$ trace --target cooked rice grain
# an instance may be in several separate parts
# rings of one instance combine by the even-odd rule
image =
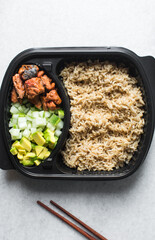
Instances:
[[[86,169],[95,171],[98,170],[104,170],[109,171],[115,168],[123,167],[124,163],[128,164],[138,146],[140,140],[140,136],[143,132],[144,120],[143,116],[144,110],[144,103],[141,90],[137,85],[137,80],[128,74],[128,69],[123,66],[118,66],[114,63],[94,61],[95,62],[89,61],[88,62],[76,63],[71,63],[61,71],[62,78],[70,98],[71,110],[71,121],[70,136],[67,141],[65,148],[62,153],[66,165],[72,168],[76,168],[81,171]]]

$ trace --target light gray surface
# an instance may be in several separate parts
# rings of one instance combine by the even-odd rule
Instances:
[[[155,226],[155,137],[145,162],[134,175],[124,180],[107,182],[40,181],[29,179],[21,175],[14,171],[4,171],[0,170],[0,240],[24,240],[31,239],[35,240],[50,239],[70,240],[75,239],[84,239],[82,236],[48,213],[36,205],[36,200],[41,199],[44,203],[49,204],[49,200],[53,199],[111,240],[151,240],[155,238],[155,232],[153,227]],[[81,0],[75,1],[68,0],[64,1],[53,1],[48,0],[40,1],[26,1],[12,0],[1,1],[0,16],[0,70],[1,82],[8,65],[11,59],[22,50],[33,47],[76,46],[121,46],[126,47],[134,51],[140,56],[150,55],[155,56],[155,13],[154,15],[155,4],[155,0],[145,1],[146,0],[126,1],[122,0],[96,1]]]

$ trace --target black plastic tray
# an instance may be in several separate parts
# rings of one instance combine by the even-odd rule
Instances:
[[[0,118],[1,126],[0,124],[1,131],[0,144],[2,153],[0,160],[0,167],[5,170],[10,169],[15,169],[27,176],[35,178],[50,179],[87,179],[104,180],[121,179],[127,177],[137,170],[137,169],[144,160],[150,147],[153,135],[155,123],[155,111],[154,106],[155,100],[153,94],[155,90],[155,60],[152,56],[140,57],[128,49],[115,47],[75,47],[73,48],[47,48],[29,49],[24,51],[15,57],[10,64],[5,74],[1,88],[0,99]],[[87,171],[79,172],[75,169],[68,168],[64,163],[58,151],[63,145],[65,138],[65,136],[61,141],[53,156],[53,160],[37,167],[23,167],[14,156],[11,155],[9,151],[10,145],[10,138],[8,132],[8,109],[10,101],[11,79],[12,75],[14,74],[21,64],[25,64],[32,63],[40,65],[50,75],[54,78],[58,87],[65,99],[64,108],[66,112],[66,128],[64,128],[64,134],[66,137],[69,125],[69,102],[67,102],[67,94],[65,98],[65,90],[59,78],[59,74],[65,63],[65,62],[76,61],[84,61],[89,59],[107,60],[119,63],[123,63],[130,68],[131,74],[139,78],[139,85],[142,90],[145,103],[145,122],[144,133],[141,138],[138,148],[129,164],[119,169],[108,172],[104,171],[92,172]]]

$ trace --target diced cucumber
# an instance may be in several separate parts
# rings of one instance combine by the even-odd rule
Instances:
[[[25,109],[24,112],[26,115],[28,113],[29,109]]]
[[[34,111],[32,114],[32,115],[34,118],[38,118],[39,116],[39,112],[38,111]]]
[[[27,114],[27,116],[33,117],[32,116],[32,111],[30,109]]]
[[[10,112],[13,114],[19,113],[18,112],[18,110],[14,105],[10,108]]]
[[[10,120],[9,125],[10,128],[13,127],[14,124],[13,124]]]
[[[36,109],[35,107],[31,107],[31,111],[33,112],[37,110]]]
[[[55,125],[54,127],[51,123],[47,123],[47,127],[52,131],[56,130],[55,129]]]
[[[29,138],[30,132],[28,129],[25,129],[22,134],[24,134],[22,135],[26,137]]]
[[[18,123],[22,122],[26,122],[27,118],[26,120],[26,117],[19,117],[18,119]]]
[[[20,122],[18,123],[19,129],[23,130],[27,128],[27,123],[25,122]]]
[[[13,140],[17,140],[22,138],[22,133],[21,133],[17,136],[11,136],[12,141]]]
[[[63,119],[64,117],[64,110],[60,109],[59,108],[58,113],[59,118]]]
[[[12,117],[12,119],[18,119],[19,115],[17,114],[13,114]]]
[[[47,111],[45,111],[45,118],[49,118],[51,115],[51,113]]]
[[[11,118],[13,119],[9,120],[12,122],[10,123],[17,124],[18,123],[18,119]]]
[[[44,111],[40,111],[39,113],[39,117],[43,118],[45,114],[44,115]]]
[[[31,117],[27,115],[26,118],[28,121],[32,122],[33,121],[33,117]]]
[[[44,118],[39,118],[39,117],[35,119],[32,121],[33,126],[37,128],[40,127],[44,127],[46,124],[46,119]]]
[[[15,137],[19,136],[20,130],[21,129],[17,129],[11,128],[9,131],[11,135]]]
[[[20,105],[20,103],[13,103],[13,107],[14,105],[17,109]]]
[[[61,135],[62,131],[58,129],[57,129],[54,134],[58,137]]]
[[[32,126],[31,131],[32,134],[36,132],[36,128],[34,126],[33,128]]]
[[[32,125],[31,123],[30,123],[27,124],[27,129],[30,129],[31,131]]]
[[[51,124],[54,126],[56,126],[60,121],[60,119],[57,115],[53,114],[50,119],[49,119]]]
[[[23,110],[22,106],[19,106],[18,109],[18,111],[23,112]]]
[[[25,113],[21,113],[21,111],[18,115],[18,117],[25,117]]]
[[[62,129],[64,125],[64,122],[61,120],[57,125],[57,129]]]

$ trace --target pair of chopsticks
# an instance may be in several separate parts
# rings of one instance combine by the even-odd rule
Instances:
[[[73,223],[49,207],[40,201],[37,201],[37,203],[51,213],[57,217],[62,220],[76,230],[83,235],[88,239],[92,240],[96,240],[96,238],[95,238],[91,235]],[[81,225],[86,228],[89,232],[93,233],[93,235],[102,240],[107,240],[106,238],[97,232],[86,224],[76,217],[59,205],[55,202],[51,200],[50,203],[52,204],[66,214]]]

